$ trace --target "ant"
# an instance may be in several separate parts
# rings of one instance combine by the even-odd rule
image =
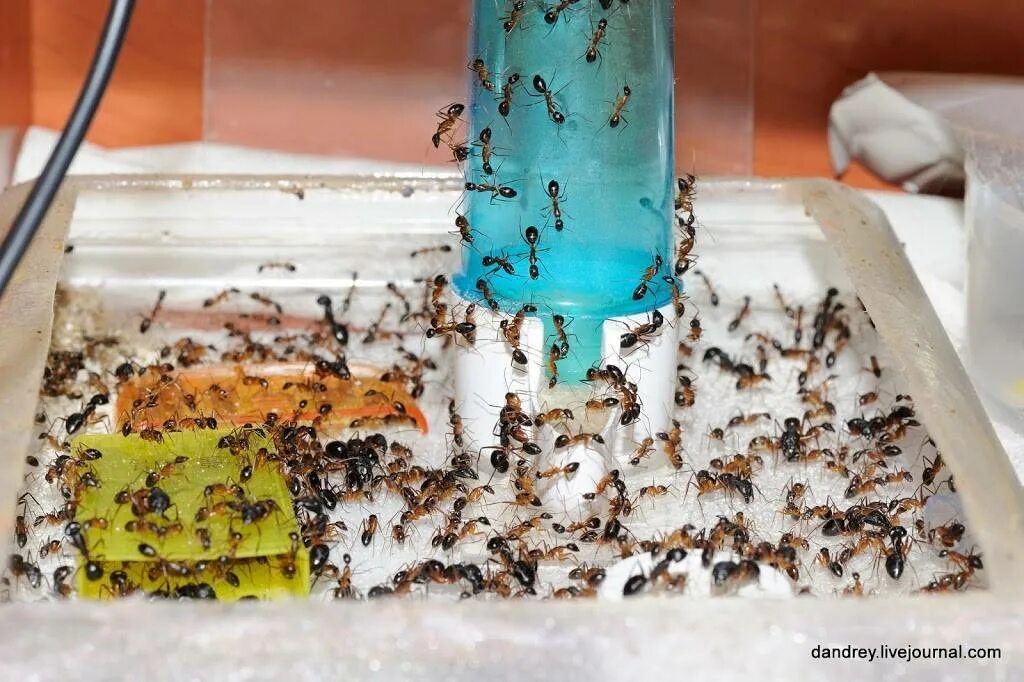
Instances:
[[[531,304],[526,304],[519,309],[512,320],[503,319],[499,324],[502,333],[506,341],[512,348],[513,361],[521,365],[525,365],[528,361],[525,352],[520,348],[521,332],[522,326],[528,313],[536,313],[537,307]]]
[[[474,240],[472,228],[467,217],[461,214],[457,214],[455,221],[455,225],[460,236],[461,243],[471,246]]]
[[[477,145],[481,148],[482,170],[487,175],[494,175],[494,169],[491,163],[491,159],[494,149],[492,142],[492,131],[490,127],[484,127],[481,131],[478,137],[479,141]]]
[[[696,196],[696,182],[697,178],[691,174],[687,174],[686,176],[677,178],[677,182],[678,192],[675,198],[675,211],[684,211],[692,215],[694,211],[693,202]]]
[[[158,313],[162,308],[163,302],[166,296],[166,290],[159,291],[157,299],[149,315],[143,318],[139,327],[139,332],[145,334],[150,328],[153,321]]]
[[[525,0],[515,0],[509,14],[502,18],[503,22],[502,25],[506,35],[510,34],[522,20],[522,15],[526,4]]]
[[[507,118],[510,112],[515,87],[520,81],[520,73],[513,73],[508,78],[506,82],[502,87],[502,95],[501,100],[498,106],[498,112],[502,117]]]
[[[490,73],[483,59],[478,57],[471,62],[468,68],[476,73],[480,86],[490,92],[494,92],[495,87],[490,78]]]
[[[715,590],[719,592],[734,592],[747,585],[755,583],[759,580],[760,570],[757,563],[748,559],[737,561],[725,561],[716,563],[712,568],[712,579]]]
[[[944,464],[941,453],[936,453],[935,458],[930,461],[925,457],[925,466],[922,472],[922,481],[925,486],[931,486],[934,482],[935,478],[943,468]]]
[[[660,432],[654,435],[661,441],[664,442],[664,451],[669,462],[675,469],[681,469],[683,462],[681,453],[682,433],[682,428],[679,421],[673,420],[673,428],[668,432]]]
[[[516,190],[510,187],[497,184],[468,182],[468,180],[463,187],[468,191],[485,192],[490,192],[492,195],[492,199],[499,197],[506,199],[510,199],[514,198],[519,194]]]
[[[451,132],[460,117],[465,110],[465,105],[457,102],[449,105],[446,109],[442,109],[437,112],[436,116],[442,120],[437,124],[437,129],[431,139],[435,148],[439,148],[442,136]]]
[[[558,338],[558,346],[560,353],[560,358],[563,359],[568,356],[570,347],[568,341],[568,335],[565,329],[567,324],[563,315],[555,313],[552,317],[552,322],[555,329],[555,333]]]
[[[729,332],[735,331],[749,314],[750,310],[751,296],[743,296],[743,304],[741,308],[734,319],[729,323],[727,328]]]
[[[607,29],[608,24],[607,19],[602,17],[599,21],[595,30],[589,41],[584,57],[588,63],[594,63],[601,55],[599,48],[600,41],[604,39]],[[613,127],[618,124],[612,124]],[[625,89],[628,91],[628,87]]]
[[[539,278],[538,255],[537,257],[540,233],[535,226],[528,226],[525,231],[524,237],[529,249],[529,275],[531,279],[535,280]]]
[[[930,543],[935,543],[936,541],[943,546],[949,548],[955,547],[961,540],[966,531],[965,526],[956,520],[944,526],[939,526],[932,528],[927,531],[927,538]]]
[[[475,284],[475,288],[480,292],[490,308],[494,311],[499,311],[499,305],[497,301],[493,296],[491,289],[484,278],[479,278]]]
[[[624,85],[622,94],[616,98],[613,104],[612,113],[609,119],[608,124],[610,128],[617,128],[622,123],[628,126],[628,122],[622,114],[627,105],[632,94],[631,89],[628,85]],[[601,21],[604,22],[603,18]]]
[[[633,300],[641,300],[648,292],[648,285],[658,272],[663,264],[663,260],[660,254],[655,253],[653,263],[645,269],[641,277],[641,282],[634,290],[632,296]]]
[[[643,460],[650,456],[654,451],[654,439],[649,436],[645,437],[634,451],[629,461],[632,466],[639,466]]]
[[[709,292],[710,302],[713,306],[717,307],[720,301],[719,297],[707,275],[702,270],[694,270],[694,274],[701,278]]]
[[[455,164],[460,164],[466,161],[471,154],[470,146],[465,142],[459,143],[449,142],[447,145],[452,153],[452,159]]]
[[[575,445],[582,443],[588,446],[592,441],[604,445],[605,441],[601,435],[596,433],[580,433],[574,436],[566,434],[562,434],[557,437],[554,444],[555,449],[560,449]],[[603,491],[603,487],[599,486],[600,490],[596,493],[599,495]]]
[[[348,327],[344,324],[337,321],[334,314],[332,301],[330,297],[326,295],[321,295],[316,299],[316,303],[322,307],[324,311],[324,319],[331,331],[332,336],[337,343],[342,346],[347,346],[349,339]]]
[[[274,308],[279,316],[283,313],[283,309],[281,305],[268,297],[262,295],[257,292],[251,292],[249,298],[263,305]]]
[[[453,250],[452,246],[448,244],[429,247],[423,247],[410,252],[410,258],[414,258],[434,252],[449,253]]]
[[[554,228],[559,232],[563,230],[565,226],[562,217],[562,210],[561,205],[565,198],[565,194],[561,190],[560,184],[557,180],[551,179],[547,185],[545,192],[550,201],[550,207],[545,207],[555,219]]]
[[[685,313],[685,299],[679,286],[679,284],[675,277],[671,275],[665,275],[661,278],[669,285],[673,306],[677,317],[682,318]]]
[[[376,514],[371,514],[362,522],[361,542],[363,546],[369,546],[373,541],[379,527],[379,523]]]
[[[553,343],[548,354],[547,367],[548,371],[551,375],[548,386],[550,388],[554,388],[558,381],[558,377],[557,362],[563,357],[559,346],[557,343]]]
[[[493,255],[485,255],[482,259],[482,263],[483,267],[498,266],[488,274],[493,274],[501,270],[510,275],[515,275],[514,265],[506,255],[502,254],[497,256]]]
[[[565,422],[574,420],[574,416],[572,411],[566,408],[555,408],[534,417],[534,425],[538,427],[555,422]]]
[[[691,407],[695,404],[696,392],[693,386],[693,379],[684,375],[679,375],[678,380],[681,388],[675,394],[674,400],[675,404],[681,407]]]
[[[289,272],[294,272],[297,270],[297,266],[290,262],[278,261],[273,262],[269,262],[259,265],[257,271],[261,274],[264,270],[271,269],[283,269]]]
[[[544,98],[549,118],[557,125],[561,125],[565,123],[566,117],[559,109],[555,100],[556,93],[552,93],[543,77],[538,74],[533,77],[533,87],[537,91],[538,95]]]
[[[699,317],[695,316],[689,323],[690,332],[689,330],[687,337],[689,341],[694,342],[698,341],[701,338],[703,331]]]
[[[627,332],[620,335],[620,349],[624,350],[635,347],[637,344],[646,345],[650,343],[654,334],[659,330],[664,323],[664,317],[660,311],[654,310],[651,314],[649,321],[628,329]]]
[[[544,16],[544,20],[548,25],[553,25],[557,22],[559,18],[570,6],[580,2],[580,0],[559,0],[547,10]]]

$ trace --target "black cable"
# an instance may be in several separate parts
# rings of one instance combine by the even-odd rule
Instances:
[[[7,285],[44,218],[89,127],[107,86],[118,57],[136,0],[111,0],[108,16],[88,74],[78,99],[58,142],[24,204],[21,208],[0,248],[0,297],[2,297]]]

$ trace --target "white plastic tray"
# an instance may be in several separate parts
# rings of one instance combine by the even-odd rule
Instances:
[[[812,667],[822,676],[866,671],[864,662],[813,661],[809,653],[814,644],[1002,646],[1003,659],[985,664],[920,661],[871,667],[872,676],[931,679],[938,673],[1013,677],[1020,674],[1024,632],[1018,563],[1024,550],[1021,489],[957,358],[882,213],[857,194],[833,183],[813,180],[775,182],[707,181],[701,186],[702,218],[712,237],[702,248],[735,249],[728,236],[736,215],[756,215],[768,241],[807,231],[817,220],[905,375],[918,410],[955,475],[972,529],[984,549],[990,589],[962,595],[864,600],[805,600],[782,602],[642,600],[622,603],[466,604],[376,603],[326,607],[300,603],[199,607],[147,604],[8,605],[2,608],[0,666],[9,677],[87,679],[101,668],[114,676],[142,674],[158,679],[233,677],[514,679],[629,676],[638,680],[674,669],[722,678],[792,679]],[[53,297],[65,235],[73,213],[77,263],[64,274],[78,282],[109,283],[111,271],[128,280],[171,281],[181,276],[183,265],[204,266],[221,282],[252,268],[205,260],[222,224],[276,220],[282,228],[270,239],[239,242],[239,263],[287,249],[313,257],[348,243],[354,230],[378,235],[377,244],[436,241],[449,227],[447,213],[459,187],[453,178],[110,177],[69,181],[0,309],[0,377],[0,430],[8,446],[0,488],[0,528],[7,537],[50,331]],[[0,199],[0,224],[8,224],[26,188],[20,186]],[[307,272],[311,285],[343,277],[324,255],[321,269]],[[805,257],[828,268],[828,242],[811,239]],[[396,277],[398,265],[366,259],[367,267],[383,280]],[[165,243],[163,259],[142,260],[156,239]],[[63,666],[54,665],[54,647],[60,647]]]

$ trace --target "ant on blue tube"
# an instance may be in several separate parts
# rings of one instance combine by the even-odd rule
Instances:
[[[599,21],[588,41],[588,45],[583,57],[588,63],[593,63],[602,58],[600,50],[600,43],[605,37],[607,32],[608,22],[606,18],[602,17]]]
[[[649,284],[654,277],[658,274],[663,264],[663,260],[660,254],[655,253],[653,263],[645,269],[641,277],[641,282],[634,290],[632,296],[633,300],[641,300],[648,292],[649,288]]]
[[[556,231],[560,232],[564,229],[565,225],[563,218],[562,204],[566,199],[566,195],[557,180],[553,179],[546,184],[545,193],[550,202],[550,206],[545,206],[542,210],[555,218],[554,226]]]
[[[521,24],[526,4],[525,0],[515,0],[508,14],[502,18],[502,25],[507,37],[514,29]]]
[[[608,122],[609,127],[616,128],[622,123],[624,127],[628,125],[628,120],[622,115],[623,111],[627,105],[632,94],[631,88],[627,85],[624,85],[622,94],[615,99],[611,115]]]
[[[532,85],[538,94],[529,93],[535,97],[543,97],[546,105],[548,116],[556,125],[563,125],[566,121],[566,116],[559,108],[555,97],[562,91],[552,92],[544,78],[538,74],[533,77]]]
[[[457,233],[460,238],[460,243],[476,250],[473,245],[474,241],[474,233],[477,231],[473,229],[469,220],[464,214],[457,213],[454,223],[457,229]],[[456,234],[454,232],[449,234]]]
[[[501,99],[497,108],[499,113],[503,118],[507,118],[510,114],[514,90],[520,80],[520,73],[513,73],[507,78],[506,82],[502,87],[502,92]]]
[[[490,127],[485,127],[480,132],[478,138],[478,142],[473,143],[473,146],[479,147],[481,151],[481,167],[484,174],[493,176],[496,172],[491,162],[492,156],[494,155],[495,147],[492,142],[492,131]]]
[[[581,0],[558,0],[555,4],[549,7],[545,13],[544,17],[544,21],[548,24],[553,26],[563,14],[573,5],[577,4]],[[564,17],[568,22],[568,13]]]
[[[538,249],[541,239],[541,232],[536,226],[530,225],[523,234],[522,238],[529,250],[527,257],[529,260],[529,280],[537,280],[541,277],[540,259],[537,254],[548,250],[546,249]]]
[[[464,186],[466,191],[474,192],[490,192],[493,199],[499,197],[506,199],[512,199],[518,196],[518,192],[511,187],[498,184],[497,183],[477,182],[467,181]]]
[[[490,72],[482,58],[476,57],[467,67],[476,73],[480,86],[490,92],[495,92],[495,87],[492,81]]]

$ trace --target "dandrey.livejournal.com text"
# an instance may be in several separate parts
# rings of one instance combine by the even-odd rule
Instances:
[[[961,644],[953,646],[940,647],[896,646],[883,644],[873,647],[868,647],[848,645],[842,646],[816,645],[811,650],[811,657],[815,659],[836,660],[864,660],[868,661],[885,660],[900,660],[904,661],[923,660],[997,660],[1001,658],[1001,649],[997,647],[972,647]]]

